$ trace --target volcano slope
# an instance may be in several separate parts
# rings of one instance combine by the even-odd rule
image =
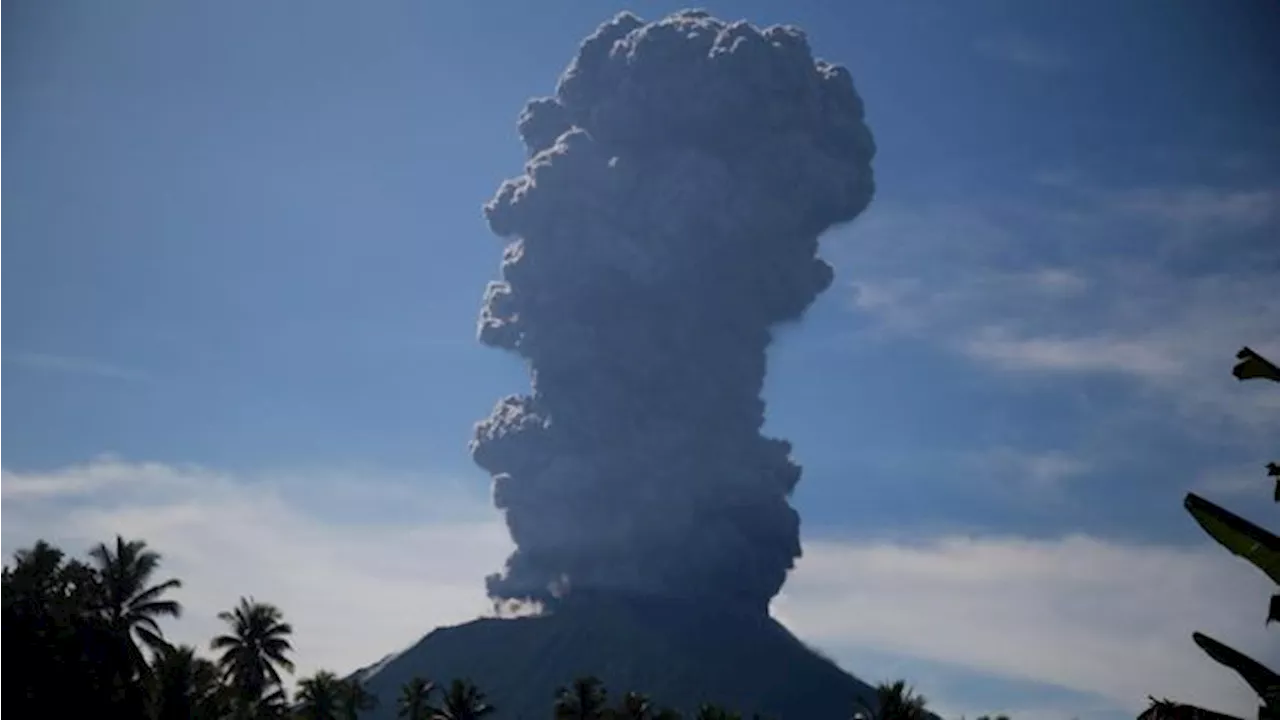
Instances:
[[[656,706],[677,709],[690,718],[702,702],[718,704],[749,717],[754,713],[780,720],[844,720],[852,715],[856,701],[870,702],[875,691],[801,643],[782,625],[768,616],[716,612],[672,601],[601,597],[566,603],[553,612],[537,617],[485,618],[432,631],[407,650],[360,674],[368,690],[380,698],[379,706],[366,717],[393,720],[401,686],[417,675],[444,685],[457,676],[475,681],[497,710],[494,718],[537,718],[550,716],[556,690],[578,677],[593,675],[603,680],[612,703],[628,690],[648,694]]]

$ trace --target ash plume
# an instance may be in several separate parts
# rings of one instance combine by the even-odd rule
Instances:
[[[599,592],[672,597],[764,614],[800,551],[798,515],[786,500],[801,476],[786,441],[763,437],[762,387],[772,327],[797,319],[832,280],[833,269],[817,255],[819,234],[858,215],[871,201],[874,144],[848,70],[814,58],[802,30],[723,22],[701,11],[681,11],[653,24],[622,12],[585,40],[551,96],[529,101],[518,120],[529,157],[523,175],[505,182],[484,209],[491,231],[505,240],[501,281],[488,285],[478,326],[482,343],[519,353],[530,365],[532,394],[504,398],[477,428],[471,446],[475,462],[493,475],[493,503],[503,511],[516,551],[486,585],[491,598],[554,605],[567,596]]]

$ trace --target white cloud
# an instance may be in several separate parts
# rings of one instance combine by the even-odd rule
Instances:
[[[433,627],[468,620],[486,610],[482,577],[498,567],[510,549],[505,530],[483,504],[431,487],[407,492],[401,481],[358,476],[341,478],[250,480],[199,468],[123,462],[109,458],[44,473],[4,473],[0,489],[3,499],[3,551],[6,557],[42,536],[76,555],[119,532],[127,538],[142,538],[163,555],[163,571],[185,582],[176,597],[184,603],[185,613],[168,634],[175,640],[203,647],[223,628],[215,613],[233,606],[242,594],[279,605],[295,627],[298,664],[303,675],[322,667],[347,671],[402,648]],[[406,502],[418,511],[419,520],[350,522],[338,518],[328,521],[299,509],[302,504],[344,507],[355,499],[350,487],[368,492],[363,501],[403,512]]]
[[[774,606],[779,616],[803,637],[838,656],[839,647],[868,647],[1101,695],[1136,712],[1144,706],[1147,695],[1167,696],[1250,717],[1256,714],[1253,696],[1237,677],[1202,654],[1189,639],[1193,630],[1204,631],[1260,658],[1278,658],[1262,629],[1263,608],[1271,590],[1264,575],[1217,548],[1183,550],[1166,547],[1118,544],[1075,535],[1055,540],[945,538],[916,546],[819,541],[806,543],[806,554]]]
[[[337,473],[241,478],[206,469],[104,459],[46,472],[2,474],[4,555],[43,537],[77,554],[116,533],[145,539],[164,555],[163,571],[185,580],[179,595],[188,612],[167,633],[176,640],[203,646],[221,627],[214,615],[247,593],[279,605],[295,626],[300,673],[322,668],[349,670],[402,648],[435,626],[461,622],[487,611],[481,578],[498,566],[511,547],[503,529],[484,499],[444,483]],[[1244,714],[1249,697],[1230,673],[1202,657],[1189,639],[1191,629],[1205,630],[1250,652],[1260,652],[1262,606],[1268,591],[1264,577],[1222,551],[1119,545],[1085,537],[1048,541],[951,537],[917,545],[820,540],[805,542],[805,556],[774,608],[801,636],[841,658],[841,649],[872,648],[1014,678],[1047,682],[1109,698],[1127,707],[1139,707],[1147,694],[1164,694]],[[1078,468],[1049,453],[1045,473],[1069,474]],[[375,521],[359,522],[331,513],[358,505]],[[921,685],[939,709],[961,707]],[[884,679],[881,668],[853,667],[872,681]]]

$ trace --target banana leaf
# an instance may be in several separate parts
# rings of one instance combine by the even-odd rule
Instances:
[[[1206,532],[1228,550],[1254,564],[1280,585],[1280,539],[1276,535],[1193,493],[1188,493],[1184,502],[1185,507]]]
[[[1267,705],[1274,708],[1280,697],[1280,675],[1247,656],[1204,634],[1197,632],[1193,634],[1193,639],[1202,650],[1216,661],[1236,671]]]
[[[1170,701],[1166,699],[1160,700],[1150,697],[1151,705],[1148,709],[1138,716],[1137,720],[1242,720],[1236,717],[1208,710],[1192,705]]]
[[[1236,358],[1241,361],[1235,365],[1232,372],[1235,377],[1239,380],[1262,378],[1280,382],[1280,369],[1275,365],[1248,347],[1244,347],[1237,353]]]

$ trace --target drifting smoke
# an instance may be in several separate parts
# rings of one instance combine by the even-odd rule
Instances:
[[[800,29],[721,22],[700,11],[685,11],[648,25],[630,13],[620,14],[586,39],[551,97],[529,101],[518,126],[530,156],[522,176],[505,182],[484,209],[492,232],[506,240],[501,281],[489,284],[479,322],[480,341],[521,354],[531,366],[532,394],[505,398],[475,430],[473,460],[493,475],[493,496],[517,547],[502,574],[487,579],[491,598],[553,604],[568,593],[604,592],[675,597],[763,613],[800,553],[798,516],[786,501],[801,475],[786,441],[761,437],[765,403],[760,399],[772,326],[797,319],[834,277],[830,265],[816,257],[820,233],[859,214],[871,200],[873,142],[848,70],[814,58]]]

